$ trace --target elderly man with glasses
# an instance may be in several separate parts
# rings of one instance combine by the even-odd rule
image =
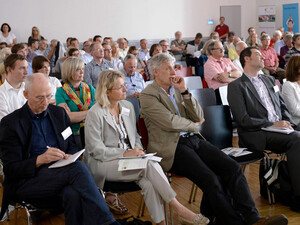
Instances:
[[[204,76],[209,88],[217,89],[222,86],[226,86],[229,83],[233,81],[237,78],[241,76],[241,72],[237,69],[231,61],[230,59],[224,58],[224,49],[222,43],[219,41],[212,41],[208,46],[207,51],[209,54],[208,60],[207,61],[204,65]]]

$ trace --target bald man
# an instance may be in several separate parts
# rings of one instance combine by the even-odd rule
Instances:
[[[100,224],[119,224],[114,219],[93,180],[88,169],[84,163],[77,161],[64,167],[50,169],[49,166],[58,160],[67,159],[79,150],[75,144],[70,125],[70,120],[64,109],[50,104],[51,96],[51,86],[48,78],[44,74],[39,73],[26,77],[24,95],[27,101],[24,106],[3,118],[0,125],[0,146],[4,168],[5,177],[3,198],[0,218],[2,218],[10,201],[23,200],[29,204],[40,203],[44,200],[55,199],[62,201],[64,208],[64,212],[67,225]]]

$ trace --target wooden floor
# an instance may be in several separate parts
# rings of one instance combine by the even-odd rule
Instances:
[[[248,166],[245,171],[245,175],[248,181],[252,195],[259,212],[263,216],[269,215],[284,214],[288,217],[290,225],[300,225],[300,213],[296,213],[290,210],[289,208],[277,203],[273,205],[269,205],[267,201],[259,195],[259,189],[258,172],[259,166],[257,162]],[[190,204],[188,202],[190,192],[192,184],[190,181],[185,178],[174,177],[171,184],[174,190],[176,191],[178,200],[193,211],[197,213],[199,212],[200,202],[202,196],[202,192],[198,189],[196,201]],[[134,192],[121,195],[120,196],[121,199],[126,205],[129,209],[131,213],[126,216],[134,215],[135,217],[137,214],[138,205],[140,198],[140,192]],[[64,225],[64,216],[62,215],[54,216],[45,214],[42,219],[42,221],[38,224],[47,225]],[[8,222],[6,221],[0,224],[8,225],[11,224],[15,224],[14,216],[15,212],[13,212],[10,217],[12,221]],[[17,224],[20,225],[27,224],[23,218],[17,218]],[[146,208],[145,216],[140,219],[144,220],[151,220]],[[176,213],[174,213],[175,225],[179,224],[178,219]],[[25,216],[25,210],[21,210],[19,214]],[[0,194],[2,197],[2,188],[0,188]],[[114,218],[120,218],[116,214]]]

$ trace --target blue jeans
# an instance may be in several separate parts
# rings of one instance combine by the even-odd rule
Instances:
[[[96,225],[120,224],[115,221],[97,187],[86,165],[83,162],[77,161],[76,162],[67,166],[59,168],[51,169],[48,168],[48,164],[37,168],[36,176],[28,179],[23,179],[19,182],[16,194],[18,199],[27,200],[30,202],[30,199],[39,199],[48,198],[52,196],[60,196],[62,199],[66,221],[66,225]]]

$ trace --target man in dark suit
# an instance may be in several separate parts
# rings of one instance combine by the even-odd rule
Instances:
[[[283,128],[287,128],[292,130],[297,128],[293,121],[279,90],[274,78],[268,75],[260,75],[259,72],[264,66],[264,58],[260,52],[254,47],[248,47],[241,52],[240,57],[241,64],[244,68],[244,72],[242,76],[228,85],[228,99],[234,118],[238,124],[239,142],[240,147],[245,147],[258,150],[263,150],[267,149],[277,153],[286,153],[288,162],[289,171],[295,197],[292,203],[292,209],[296,211],[300,212],[300,175],[299,177],[300,166],[299,162],[300,158],[300,134],[297,130],[288,135],[275,132],[264,131],[260,128],[272,127]]]
[[[51,87],[48,78],[41,74],[34,74],[26,78],[24,96],[28,101],[24,106],[3,118],[0,125],[0,145],[4,167],[5,180],[4,183],[4,195],[0,217],[2,218],[10,201],[17,200],[23,200],[29,203],[51,198],[58,197],[62,199],[66,220],[66,224],[119,224],[114,219],[104,201],[92,178],[88,169],[84,163],[77,161],[67,166],[53,169],[48,168],[50,164],[61,159],[67,159],[72,154],[78,151],[70,127],[70,121],[64,109],[53,105],[48,105],[51,98]]]
[[[194,66],[195,68],[196,75],[200,76],[199,68],[200,66],[199,62],[200,50],[203,48],[204,44],[202,40],[202,35],[201,33],[197,33],[194,40],[192,41],[187,42],[184,52],[186,55],[186,60],[187,66]],[[194,57],[197,55],[198,53],[198,57]],[[191,52],[192,51],[194,52]]]

